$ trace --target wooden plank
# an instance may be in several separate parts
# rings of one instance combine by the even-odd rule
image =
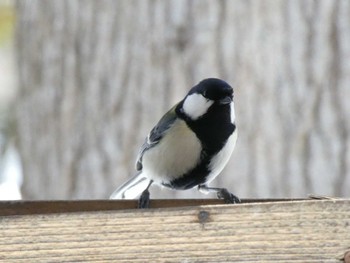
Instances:
[[[5,215],[43,214],[60,213],[94,211],[123,210],[126,209],[133,209],[137,208],[137,200],[82,200],[62,201],[56,201],[0,201],[0,216]],[[160,208],[179,207],[194,206],[207,205],[224,204],[223,200],[217,199],[155,199],[151,201],[151,208]],[[281,202],[303,200],[307,199],[285,199],[243,199],[241,203]]]
[[[171,262],[322,262],[339,262],[350,245],[350,200],[314,200],[309,201],[248,203],[237,205],[210,205],[190,207],[179,207],[156,209],[130,209],[110,211],[98,211],[67,213],[17,215],[0,217],[0,262]]]

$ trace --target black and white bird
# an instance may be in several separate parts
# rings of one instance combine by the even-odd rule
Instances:
[[[229,192],[224,188],[217,188],[209,187],[208,184],[222,171],[229,160],[235,146],[237,138],[237,130],[235,122],[235,116],[232,87],[223,80],[215,78],[209,78],[201,81],[191,89],[183,100],[178,103],[167,112],[150,132],[141,147],[136,162],[137,174],[114,191],[110,198],[117,199],[134,198],[141,194],[139,201],[139,208],[149,207],[149,188],[152,183],[173,189],[182,190],[198,187],[198,190],[205,193],[216,192],[218,197],[224,199],[226,203],[236,203],[240,202],[239,198]]]

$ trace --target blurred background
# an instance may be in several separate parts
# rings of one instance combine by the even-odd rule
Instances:
[[[310,194],[350,197],[350,1],[274,0],[252,1],[157,0],[153,1],[120,0],[82,1],[55,0],[49,1],[26,0],[10,1],[0,0],[0,199],[84,199],[107,198],[114,189],[134,173],[135,158],[145,136],[166,110],[182,98],[190,88],[204,78],[217,77],[224,79],[234,86],[239,136],[236,148],[230,162],[222,174],[213,182],[212,186],[224,186],[241,198],[272,197],[304,197]],[[178,192],[153,187],[151,197],[164,198],[206,197],[193,190]]]

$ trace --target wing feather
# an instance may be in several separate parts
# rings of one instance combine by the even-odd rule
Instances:
[[[148,150],[157,145],[166,132],[172,125],[175,121],[177,117],[175,110],[177,106],[180,103],[178,103],[167,112],[160,120],[154,128],[153,128],[145,139],[145,140],[139,151],[136,162],[136,170],[138,171],[142,170],[142,158],[144,153]]]

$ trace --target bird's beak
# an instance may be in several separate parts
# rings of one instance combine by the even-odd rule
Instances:
[[[226,97],[220,100],[219,99],[219,104],[222,105],[230,104],[232,102],[232,98],[230,96],[226,96]]]

